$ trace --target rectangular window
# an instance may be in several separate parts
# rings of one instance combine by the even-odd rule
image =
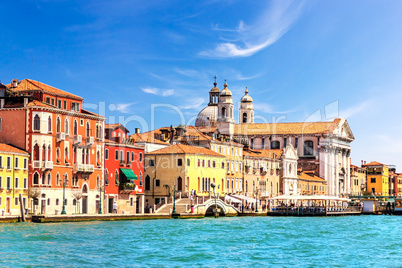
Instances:
[[[198,167],[200,167],[201,160],[199,158],[198,161]]]
[[[182,159],[178,159],[177,162],[177,166],[182,166]]]
[[[0,177],[0,190],[2,187],[2,177]]]
[[[105,160],[108,160],[109,156],[109,151],[107,148],[105,151]]]
[[[0,206],[2,206],[2,197],[0,197]]]
[[[130,205],[131,207],[134,206],[134,198],[130,198]]]
[[[24,180],[23,184],[24,182],[23,187],[25,189],[27,189],[27,178],[24,178]]]
[[[79,112],[80,110],[80,103],[76,103],[76,111]]]
[[[19,198],[15,197],[15,206],[18,206],[19,201],[18,203],[18,199]]]
[[[24,159],[24,169],[27,169],[27,159]]]
[[[254,143],[254,139],[251,139],[251,140],[250,144],[251,142],[250,148],[253,149],[254,145],[253,147]]]
[[[15,159],[15,168],[18,168],[19,161],[17,160],[19,160],[17,156]]]
[[[119,160],[119,154],[118,150],[115,150],[115,160]]]
[[[0,167],[3,168],[2,156],[0,156]]]
[[[13,188],[17,188],[15,189],[19,188],[19,179],[17,178],[15,178],[15,187]]]
[[[11,169],[11,158],[9,157],[7,157],[7,169]]]
[[[284,147],[288,146],[287,145],[287,138],[284,138]]]
[[[7,190],[11,189],[11,179],[12,178],[8,177],[7,176],[6,183]]]
[[[216,166],[216,162],[215,161],[211,162],[213,163],[213,168],[217,167]]]
[[[73,102],[71,102],[71,111],[75,111],[75,103]]]
[[[47,96],[45,102],[49,104],[50,104],[50,98],[48,97]]]
[[[63,109],[66,110],[67,110],[67,101],[63,101]]]
[[[55,99],[53,97],[51,100],[51,105],[54,106],[55,104]]]
[[[371,183],[376,183],[376,178],[371,178]]]
[[[295,138],[295,144],[294,148],[297,148],[298,146],[298,138]]]
[[[160,187],[160,181],[161,180],[157,179],[155,181],[155,187]]]
[[[62,107],[62,101],[60,100],[58,100],[58,108],[61,109]]]
[[[150,159],[149,162],[149,166],[151,167],[155,166],[155,164],[154,159]]]

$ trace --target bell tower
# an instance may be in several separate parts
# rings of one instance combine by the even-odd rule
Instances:
[[[249,91],[248,90],[246,86],[245,95],[242,97],[239,112],[239,123],[241,124],[250,123],[254,123],[254,116],[253,99],[248,95]]]
[[[232,139],[234,132],[234,125],[235,123],[233,113],[234,106],[232,98],[232,94],[230,90],[227,88],[228,86],[225,79],[224,89],[220,92],[218,106],[218,113],[217,126],[218,130],[222,135],[229,136],[230,139]]]

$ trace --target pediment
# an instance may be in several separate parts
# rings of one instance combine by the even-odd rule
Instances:
[[[340,123],[336,129],[334,134],[335,134],[341,138],[344,139],[350,140],[354,140],[355,138],[351,129],[346,119],[343,119]]]

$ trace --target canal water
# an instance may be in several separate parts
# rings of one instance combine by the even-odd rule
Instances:
[[[402,267],[402,217],[394,216],[350,216],[346,217],[313,217],[309,218],[283,217],[231,217],[178,220],[179,219],[132,221],[63,223],[47,224],[24,223],[8,224],[0,224],[0,266],[13,267],[43,266],[80,267],[103,267],[107,266],[136,267],[152,266],[165,267],[201,266],[210,267],[261,267],[265,266],[286,267]]]

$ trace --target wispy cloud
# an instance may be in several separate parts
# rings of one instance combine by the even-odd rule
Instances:
[[[346,118],[351,118],[351,117],[364,111],[365,110],[370,107],[371,100],[367,100],[367,101],[362,102],[359,104],[348,108],[340,112],[341,117]]]
[[[145,88],[141,88],[143,92],[150,94],[166,97],[174,94],[174,89],[169,89],[163,90],[156,88],[151,87],[147,87]]]
[[[116,104],[116,108],[115,109],[116,111],[120,111],[122,113],[128,113],[129,111],[129,107],[132,105],[136,104],[138,102],[133,102],[135,103],[128,103]]]
[[[202,98],[192,98],[194,99],[187,100],[185,105],[180,106],[181,109],[197,109],[201,108],[204,102],[204,99]]]
[[[263,113],[280,114],[285,114],[292,113],[296,110],[279,111],[276,111],[273,106],[269,105],[270,104],[258,103],[254,103],[254,107],[256,111],[257,110]]]
[[[282,1],[273,1],[271,5],[263,12],[253,25],[246,25],[242,19],[236,29],[227,29],[223,28],[218,25],[213,26],[212,29],[221,33],[222,35],[221,39],[226,40],[231,40],[217,44],[215,48],[210,50],[201,51],[198,55],[216,58],[241,57],[245,57],[250,56],[271,45],[281,38],[290,28],[299,17],[301,13],[303,5],[303,2],[297,2],[281,0]]]

